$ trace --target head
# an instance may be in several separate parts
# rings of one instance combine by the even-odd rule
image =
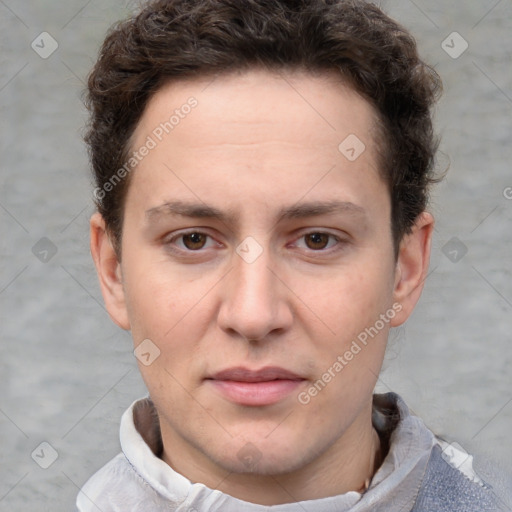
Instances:
[[[440,86],[437,75],[419,59],[413,37],[373,5],[362,1],[300,1],[170,0],[150,2],[137,16],[115,26],[108,35],[88,82],[88,104],[91,116],[87,137],[96,183],[97,212],[91,220],[91,246],[108,312],[120,327],[131,330],[136,348],[143,342],[153,356],[138,364],[158,411],[164,444],[173,444],[174,465],[193,474],[183,459],[201,461],[202,471],[221,469],[238,474],[285,474],[299,470],[340,449],[355,445],[370,417],[372,391],[382,363],[389,329],[404,322],[417,302],[427,270],[433,221],[426,211],[435,148],[430,111]],[[256,370],[261,381],[276,376],[275,366],[291,373],[255,393],[248,384],[233,387],[230,383]],[[227,376],[223,371],[241,367]]]

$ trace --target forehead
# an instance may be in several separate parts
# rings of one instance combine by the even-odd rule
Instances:
[[[366,141],[372,150],[371,140],[376,134],[376,114],[371,104],[344,82],[340,74],[331,71],[313,75],[304,71],[271,71],[260,69],[252,69],[248,71],[209,76],[193,80],[182,80],[170,82],[161,87],[150,99],[135,131],[135,135],[153,132],[158,128],[154,123],[159,121],[163,124],[170,121],[173,136],[179,137],[179,125],[185,124],[197,133],[197,139],[201,145],[223,143],[229,138],[233,143],[250,144],[267,141],[273,135],[280,135],[280,139],[299,144],[305,140],[312,144],[325,144],[337,146],[346,136],[353,134]],[[234,125],[250,125],[250,130],[234,130]],[[186,105],[193,100],[198,105],[191,110]]]
[[[150,100],[132,137],[131,146],[134,151],[151,141],[152,148],[137,165],[130,188],[135,190],[153,206],[168,199],[165,195],[176,193],[199,197],[210,197],[227,201],[236,197],[260,195],[278,202],[287,193],[287,202],[306,194],[314,201],[316,192],[328,200],[337,199],[335,189],[343,188],[344,200],[350,200],[356,189],[364,195],[379,187],[379,193],[386,193],[377,168],[378,154],[376,115],[372,106],[334,74],[313,75],[303,72],[286,73],[252,70],[247,72],[165,84]]]

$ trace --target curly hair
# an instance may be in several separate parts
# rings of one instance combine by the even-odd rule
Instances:
[[[379,170],[388,187],[391,199],[391,229],[396,252],[403,236],[410,231],[418,215],[426,209],[430,185],[437,180],[433,171],[437,140],[433,133],[432,108],[441,89],[441,82],[436,72],[420,59],[414,37],[372,3],[360,0],[155,0],[147,2],[138,14],[113,26],[107,35],[96,63],[89,76],[86,97],[90,118],[85,138],[88,147],[96,185],[96,205],[119,252],[122,229],[124,204],[130,175],[124,172],[121,183],[106,187],[128,158],[130,139],[150,98],[164,84],[170,81],[246,70],[257,67],[280,71],[302,70],[313,74],[334,71],[374,107],[378,118],[378,131],[381,141]]]

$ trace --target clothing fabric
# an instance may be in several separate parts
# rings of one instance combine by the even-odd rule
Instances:
[[[121,420],[120,437],[122,452],[90,478],[77,497],[77,511],[82,512],[161,512],[376,512],[504,512],[510,510],[489,484],[485,483],[474,471],[471,457],[455,444],[451,445],[435,436],[418,417],[412,415],[403,400],[395,393],[374,395],[373,412],[373,424],[384,443],[389,444],[388,453],[364,493],[350,492],[341,495],[274,506],[266,506],[249,503],[199,483],[193,483],[173,469],[158,457],[161,447],[158,423],[153,404],[149,398],[138,400],[125,412]]]

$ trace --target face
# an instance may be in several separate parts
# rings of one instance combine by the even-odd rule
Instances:
[[[118,324],[132,331],[135,346],[146,340],[146,362],[138,365],[159,414],[164,446],[171,447],[167,459],[179,466],[179,460],[193,460],[197,466],[237,473],[278,474],[296,471],[345,446],[357,446],[358,436],[370,426],[371,396],[382,363],[389,328],[402,322],[410,311],[424,266],[425,236],[414,245],[416,259],[404,248],[397,261],[394,256],[390,222],[391,205],[387,188],[379,174],[374,112],[369,103],[331,76],[315,77],[300,73],[282,75],[256,70],[241,74],[165,85],[150,101],[131,140],[132,150],[152,145],[136,165],[126,199],[122,241],[122,261],[115,263],[110,292],[102,285],[109,312]],[[172,127],[164,124],[178,108]]]

